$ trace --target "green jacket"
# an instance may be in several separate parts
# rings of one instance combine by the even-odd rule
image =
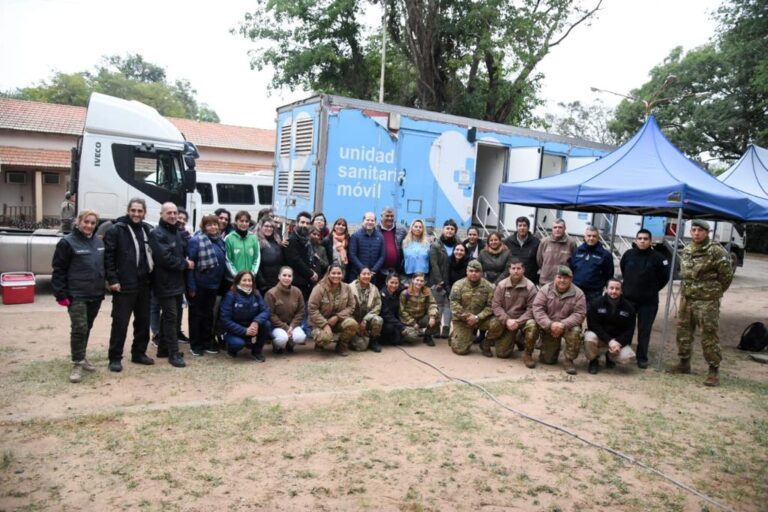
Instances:
[[[686,246],[681,255],[681,274],[683,281],[683,296],[691,300],[719,300],[731,284],[733,277],[733,270],[731,260],[726,250],[719,244],[707,237],[701,244],[691,243]]]
[[[226,259],[227,270],[232,278],[240,271],[248,270],[252,272],[255,276],[258,271],[260,260],[260,245],[257,237],[249,232],[244,239],[235,230],[225,237]]]

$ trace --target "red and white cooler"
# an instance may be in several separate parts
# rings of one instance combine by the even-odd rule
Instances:
[[[2,288],[3,300],[3,304],[16,304],[33,303],[35,299],[35,275],[31,272],[9,272],[0,274],[0,287]]]

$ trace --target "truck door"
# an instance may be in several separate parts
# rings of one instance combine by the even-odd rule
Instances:
[[[509,148],[508,165],[504,182],[511,183],[534,180],[539,178],[542,168],[542,147],[520,147],[520,148]],[[519,217],[524,216],[529,218],[531,226],[531,230],[535,232],[536,218],[536,208],[511,204],[504,204],[501,208],[501,222],[510,233],[516,229],[515,220]]]
[[[429,163],[429,156],[432,146],[435,141],[435,136],[429,133],[400,130],[397,148],[398,185],[395,189],[393,205],[398,223],[409,225],[414,219],[423,219],[428,229],[434,228],[436,224],[437,208],[436,199],[439,187],[437,181],[430,170]]]

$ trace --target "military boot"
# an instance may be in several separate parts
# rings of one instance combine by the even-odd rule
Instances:
[[[425,334],[423,340],[424,344],[428,345],[426,346],[434,347],[435,345],[435,343],[432,336],[428,334]]]
[[[574,364],[573,360],[565,358],[563,362],[563,367],[566,373],[570,375],[576,375],[577,372]]]
[[[491,342],[486,338],[488,337],[483,337],[481,341],[480,342],[480,347],[483,355],[487,357],[493,357],[493,354],[491,348]]]
[[[531,354],[527,352],[526,352],[523,357],[523,361],[526,367],[529,368],[535,368],[536,364]]]
[[[678,364],[668,369],[667,368],[667,373],[672,374],[691,374],[690,359],[683,359],[681,358]]]
[[[588,373],[593,374],[597,374],[599,370],[599,358],[596,358],[590,361],[589,362],[588,369]]]
[[[377,337],[371,337],[369,341],[368,349],[374,352],[379,353],[383,350],[382,349],[379,343],[379,338]]]
[[[705,386],[709,386],[713,387],[715,386],[719,386],[719,367],[710,365],[709,368],[709,372],[707,377],[704,383]]]
[[[343,357],[347,357],[349,354],[349,350],[347,342],[346,342],[339,340],[336,345],[336,346],[335,350],[337,354]]]

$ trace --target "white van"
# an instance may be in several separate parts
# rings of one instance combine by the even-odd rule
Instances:
[[[234,220],[235,213],[240,210],[247,210],[255,218],[260,209],[272,207],[273,189],[273,171],[263,171],[245,174],[197,172],[196,189],[200,195],[202,215],[213,214],[216,209],[224,208],[230,211]]]

